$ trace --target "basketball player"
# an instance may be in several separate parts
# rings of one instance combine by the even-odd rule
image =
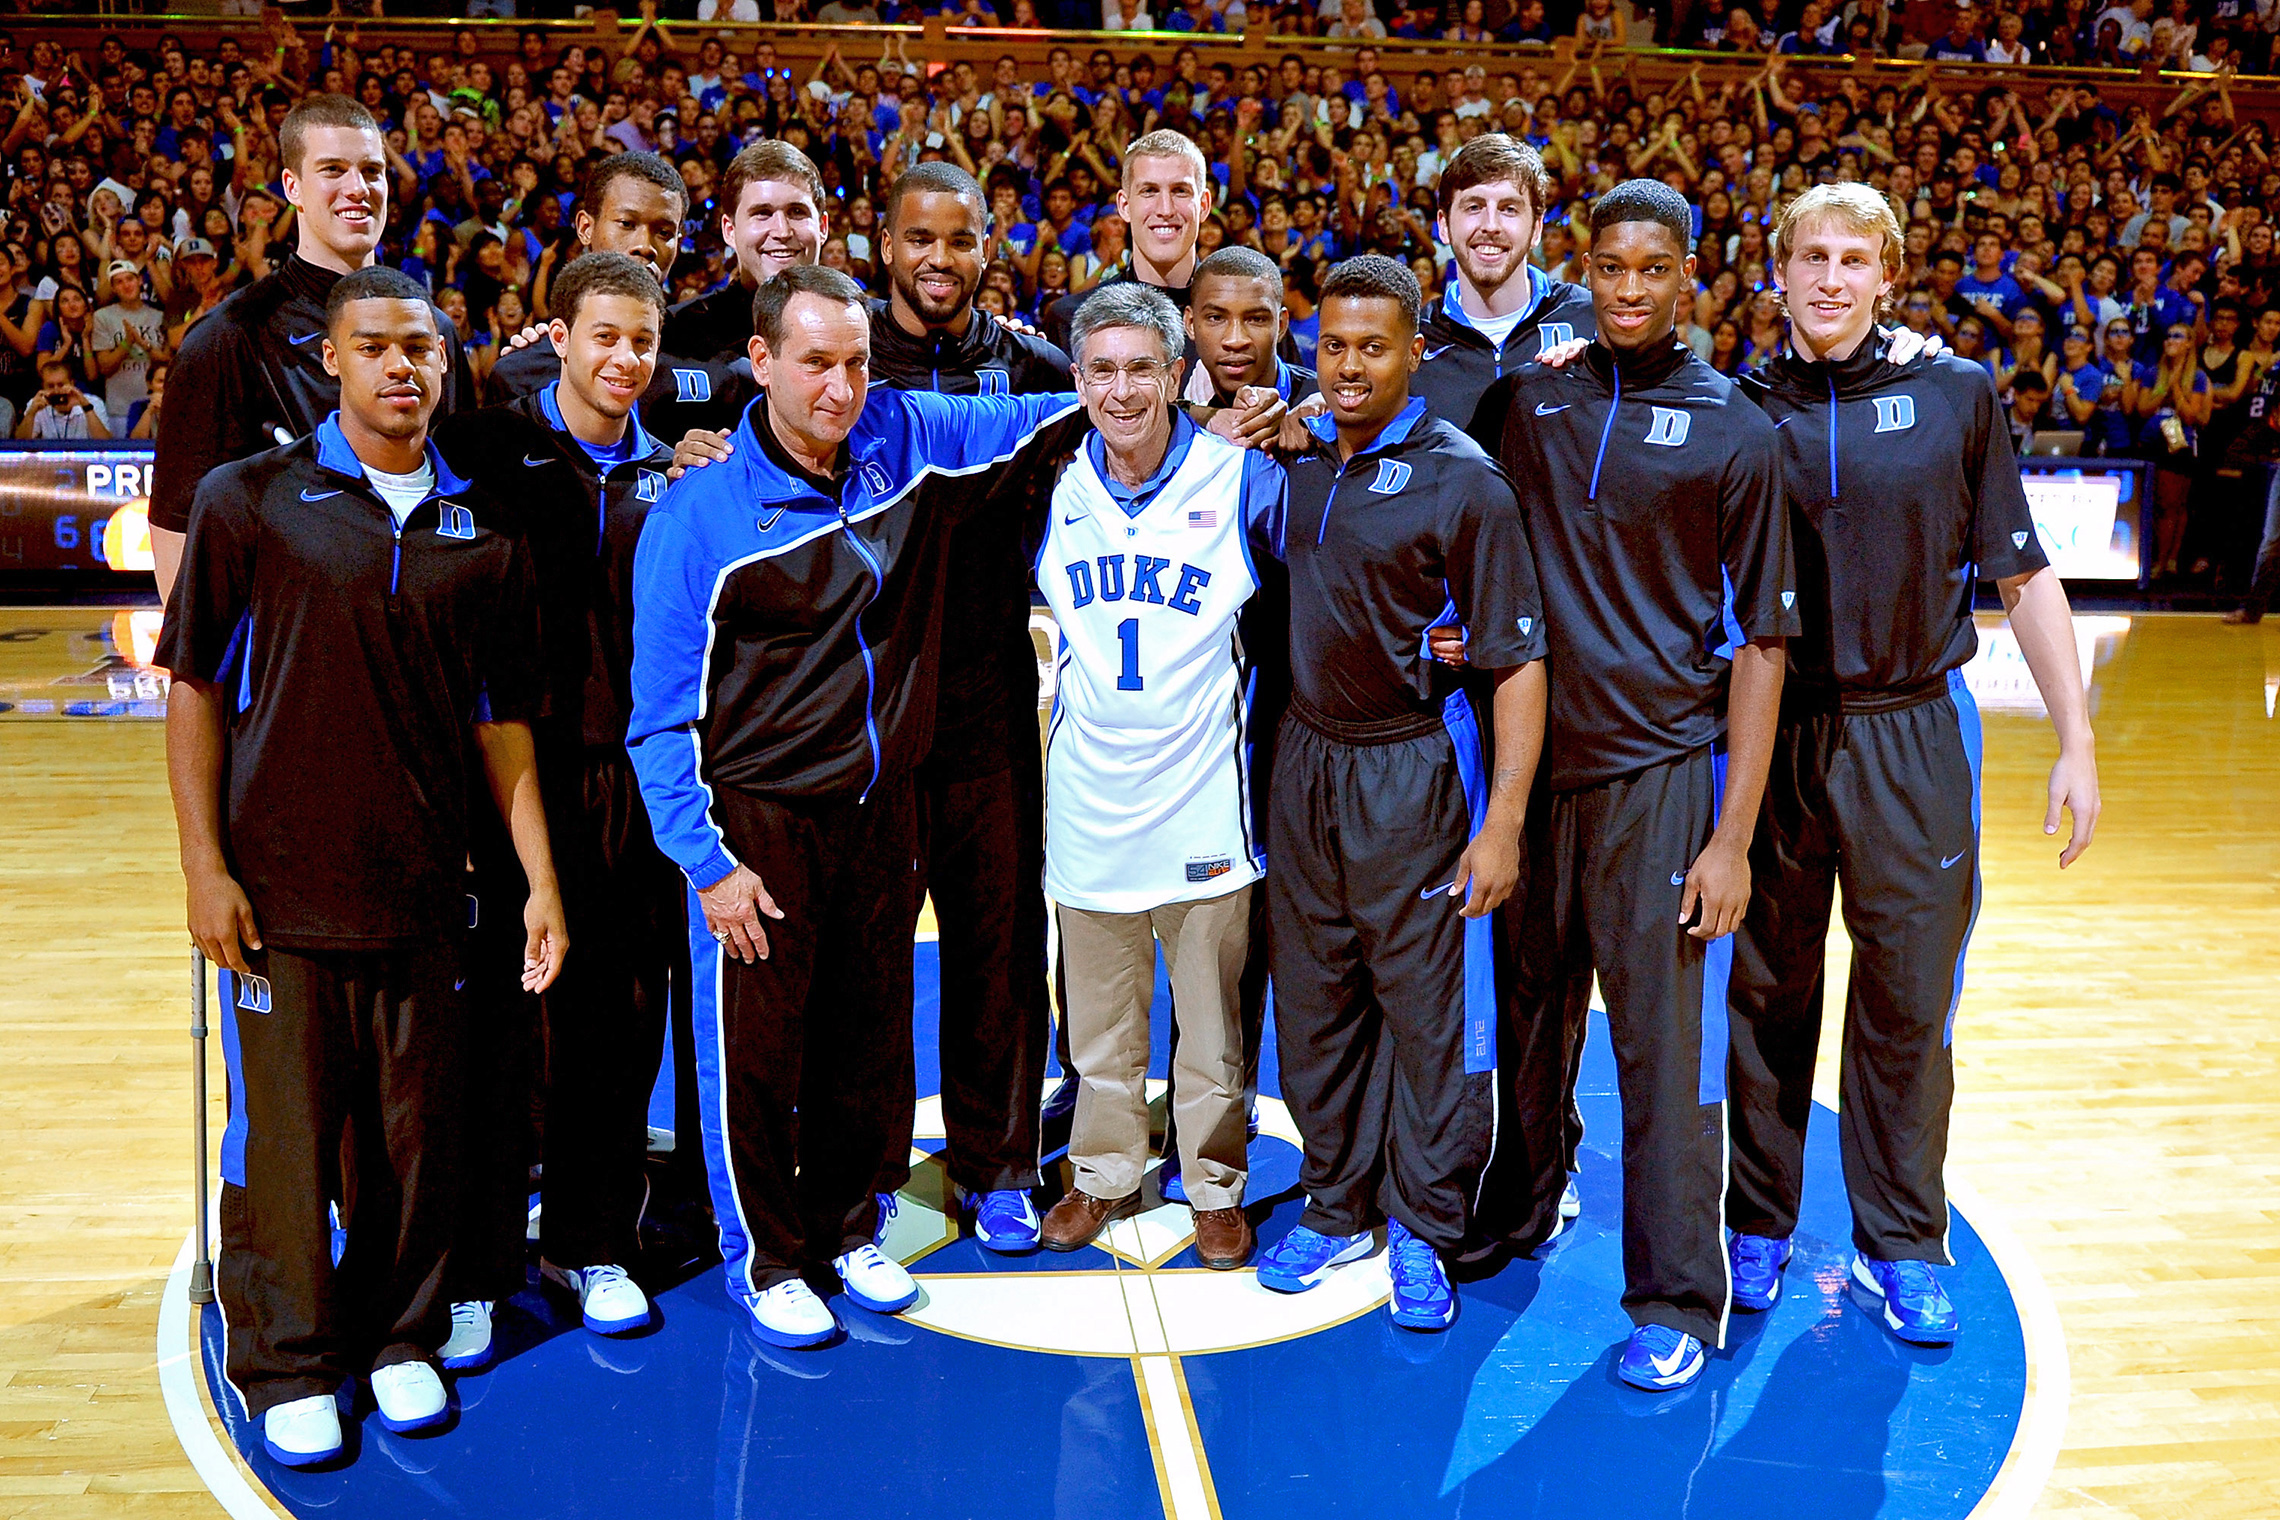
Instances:
[[[651,381],[665,301],[649,264],[603,251],[573,260],[555,281],[550,345],[560,378],[515,402],[450,419],[437,436],[477,483],[513,504],[535,568],[548,704],[534,728],[539,771],[562,898],[581,953],[544,998],[544,1163],[539,1245],[543,1278],[577,1299],[586,1329],[609,1336],[645,1329],[652,1316],[643,1290],[629,1277],[645,1195],[646,1115],[667,1031],[669,981],[685,936],[680,875],[656,847],[625,747],[632,655],[634,547],[651,504],[661,496],[672,451],[642,429],[634,402]],[[492,1303],[523,1288],[529,1157],[522,1142],[529,1084],[528,1015],[510,987],[482,988],[484,1056],[471,1073],[468,1223],[454,1275],[454,1334],[442,1357],[448,1368],[479,1366],[490,1354]],[[521,884],[482,830],[477,831],[478,902],[510,896]],[[479,952],[471,983],[503,963],[495,945]],[[477,917],[478,946],[495,926]]]
[[[1218,249],[1197,263],[1186,320],[1187,342],[1195,357],[1183,395],[1192,406],[1223,409],[1235,406],[1238,392],[1249,386],[1268,390],[1293,408],[1289,416],[1301,423],[1324,410],[1314,372],[1284,358],[1289,326],[1281,270],[1257,250],[1237,246]],[[1258,586],[1241,617],[1249,678],[1250,776],[1254,817],[1262,818],[1275,736],[1287,698],[1287,586],[1281,565],[1270,557],[1256,567]],[[1247,1134],[1256,1135],[1256,1093],[1269,978],[1265,892],[1252,896],[1249,953],[1242,978],[1243,1074]],[[1158,1185],[1167,1201],[1186,1202],[1176,1112],[1168,1112]],[[1177,1061],[1181,1027],[1175,1019],[1170,1035],[1171,1055]],[[1292,441],[1305,447],[1304,434]]]
[[[393,1431],[432,1429],[449,1417],[434,1358],[451,1328],[446,1286],[458,1193],[464,1011],[459,991],[468,794],[487,780],[529,882],[522,984],[537,992],[555,980],[568,941],[546,837],[528,719],[542,703],[529,559],[494,497],[469,485],[427,438],[446,379],[446,344],[424,288],[399,271],[369,267],[332,283],[318,356],[338,384],[342,408],[306,439],[214,470],[193,501],[180,590],[162,628],[157,658],[172,674],[167,751],[195,942],[222,969],[223,1033],[233,1107],[222,1150],[220,1297],[229,1326],[228,1372],[274,1459],[294,1467],[330,1460],[342,1449],[336,1393],[366,1374],[382,1421]],[[335,1266],[329,1209],[338,1203],[346,1248]],[[469,773],[466,730],[471,713],[482,778]]]
[[[1863,185],[1823,185],[1801,194],[1774,230],[1774,269],[1791,317],[1792,347],[1743,384],[1779,427],[1780,461],[1799,564],[1803,637],[1793,640],[1766,801],[1752,850],[1752,901],[1734,945],[1731,1077],[1733,1164],[1727,1199],[1735,1304],[1758,1311],[1777,1302],[1799,1206],[1833,888],[1840,880],[1853,955],[1845,1010],[1839,1131],[1853,1222],[1852,1284],[1900,1340],[1939,1346],[1956,1339],[1961,1318],[1933,1268],[1951,1263],[1943,1173],[1953,1092],[1952,1040],[1969,932],[1979,906],[1980,723],[1960,671],[1977,646],[1971,611],[1974,577],[1994,578],[2061,745],[2049,782],[2045,833],[2073,814],[2062,869],[2090,846],[2100,804],[2094,747],[2065,591],[2040,548],[2000,404],[1984,368],[1949,356],[1891,364],[1873,322],[1902,265],[1901,231],[1884,199]]]
[[[1178,131],[1163,129],[1136,138],[1126,148],[1115,206],[1130,228],[1131,255],[1126,266],[1109,274],[1094,291],[1129,280],[1159,289],[1181,311],[1188,309],[1202,225],[1212,212],[1214,179],[1196,142]],[[1062,296],[1047,307],[1041,320],[1047,337],[1065,350],[1075,312],[1093,291]],[[1277,346],[1287,361],[1295,362],[1299,353],[1285,330]]]
[[[338,404],[338,383],[319,361],[327,294],[342,275],[372,263],[387,220],[388,175],[380,129],[366,108],[345,96],[316,93],[295,104],[280,125],[284,197],[296,210],[296,252],[276,270],[231,296],[186,336],[169,377],[170,401],[160,412],[149,513],[159,595],[169,599],[195,490],[215,467],[310,433]],[[473,390],[454,326],[438,312],[437,323],[445,344],[446,377],[438,408],[443,415],[473,404]]]
[[[1544,717],[1543,623],[1527,541],[1510,485],[1480,448],[1408,392],[1423,350],[1419,285],[1402,263],[1370,255],[1337,266],[1322,285],[1320,377],[1331,411],[1312,426],[1320,447],[1290,466],[1285,512],[1270,543],[1289,568],[1291,701],[1277,748],[1269,809],[1271,947],[1283,1092],[1305,1143],[1301,1179],[1310,1201],[1299,1226],[1261,1257],[1259,1283],[1289,1293],[1317,1286],[1335,1266],[1369,1255],[1375,1224],[1387,1220],[1395,1325],[1438,1331],[1454,1321],[1457,1302],[1441,1258],[1463,1245],[1477,1176],[1492,1143],[1495,1015],[1488,916],[1515,887],[1519,835]],[[1475,664],[1493,672],[1497,772],[1486,774],[1478,718],[1457,677],[1424,657],[1424,635],[1452,606],[1472,634]]]
[[[1500,445],[1506,411],[1504,388],[1483,404],[1493,386],[1543,350],[1596,332],[1589,292],[1551,277],[1532,263],[1552,187],[1536,149],[1500,132],[1476,136],[1453,156],[1438,181],[1438,235],[1453,251],[1457,276],[1425,319],[1425,358],[1415,389],[1435,415],[1465,429],[1492,451]]]
[[[1674,336],[1679,303],[1692,288],[1691,211],[1678,192],[1654,180],[1629,180],[1594,202],[1588,263],[1598,334],[1577,363],[1524,368],[1515,378],[1503,460],[1520,492],[1544,592],[1552,668],[1546,792],[1530,810],[1526,896],[1516,913],[1518,1008],[1532,1037],[1515,1056],[1522,1107],[1505,1121],[1522,1127],[1534,1182],[1500,1170],[1498,1187],[1526,1186],[1522,1245],[1553,1235],[1568,1162],[1568,1075],[1581,1031],[1572,1024],[1574,982],[1595,968],[1606,996],[1623,1112],[1625,1308],[1636,1325],[1618,1371],[1632,1386],[1661,1391],[1691,1384],[1723,1339],[1730,1298],[1718,1205],[1725,1183],[1725,984],[1731,933],[1749,899],[1748,843],[1762,796],[1782,675],[1781,641],[1797,630],[1788,534],[1777,497],[1772,424]]]
[[[735,261],[735,277],[720,289],[678,304],[669,310],[662,338],[663,352],[675,357],[644,401],[644,415],[658,436],[674,441],[693,430],[730,431],[758,390],[745,359],[752,336],[751,315],[754,291],[782,270],[818,261],[828,224],[825,186],[813,163],[797,147],[768,138],[741,149],[722,173],[719,192],[720,232]]]
[[[1047,758],[1046,891],[1057,906],[1065,1023],[1081,1084],[1069,1149],[1076,1184],[1045,1217],[1044,1244],[1062,1252],[1089,1245],[1109,1222],[1139,1212],[1148,1144],[1148,1024],[1158,943],[1169,966],[1180,1041],[1173,1057],[1171,1097],[1183,1149],[1178,1170],[1193,1210],[1197,1253],[1206,1268],[1231,1271],[1249,1262],[1254,1234],[1242,1208],[1247,1171],[1241,979],[1249,954],[1253,903],[1264,860],[1251,823],[1244,655],[1236,624],[1257,584],[1245,537],[1253,517],[1272,517],[1283,483],[1271,456],[1211,437],[1175,407],[1184,334],[1177,307],[1146,285],[1126,282],[1084,305],[1075,316],[1076,373],[1094,430],[1054,490],[1037,580],[1060,629],[1059,676]]]
[[[1235,392],[1246,386],[1270,387],[1293,406],[1317,392],[1315,372],[1284,360],[1279,351],[1287,338],[1289,323],[1281,269],[1263,254],[1240,245],[1220,248],[1197,263],[1186,318],[1187,339],[1198,355],[1184,390],[1186,399],[1201,406],[1232,406]]]
[[[869,386],[870,320],[860,286],[821,265],[796,265],[764,283],[753,300],[751,366],[763,390],[730,438],[728,459],[682,477],[644,524],[635,566],[634,709],[627,740],[659,843],[689,879],[706,1144],[729,1288],[773,1345],[820,1345],[838,1330],[831,1310],[800,1280],[803,1267],[831,1264],[857,1306],[891,1314],[916,1301],[916,1284],[873,1243],[886,1214],[874,1193],[905,1181],[913,1104],[911,941],[920,899],[914,770],[930,746],[941,599],[951,530],[975,511],[1016,509],[988,492],[988,477],[1029,448],[1062,453],[1085,426],[1075,395],[944,397]]]
[[[662,289],[676,260],[687,207],[687,191],[677,171],[659,154],[627,151],[602,160],[588,173],[572,223],[580,252],[608,252],[630,256],[647,266]],[[491,373],[492,385],[511,397],[530,396],[561,377],[561,368],[549,324],[535,324],[516,337],[515,346],[498,360]],[[549,290],[549,309],[560,314],[559,269]]]
[[[917,776],[928,879],[940,931],[939,1043],[947,1171],[973,1217],[976,1241],[993,1252],[1022,1253],[1038,1246],[1039,1221],[1030,1193],[1040,1184],[1038,1111],[1052,1018],[1046,983],[1042,780],[1037,739],[1037,667],[1029,625],[1029,566],[1022,513],[996,511],[969,519],[952,534],[942,613],[943,628],[932,751]],[[974,308],[987,232],[987,204],[980,185],[953,164],[922,163],[901,176],[887,194],[879,248],[890,286],[887,299],[870,303],[872,380],[884,386],[957,395],[1066,393],[1069,361],[1053,345],[1002,326]],[[1037,480],[1014,489],[1041,501],[1051,490],[1050,461],[1040,461]]]

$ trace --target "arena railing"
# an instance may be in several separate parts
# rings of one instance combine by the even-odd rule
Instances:
[[[1573,38],[1550,44],[1491,44],[1391,39],[1363,43],[1270,33],[1256,26],[1237,36],[1171,32],[951,28],[937,15],[922,27],[720,22],[662,19],[658,28],[676,51],[692,51],[705,35],[719,35],[746,58],[763,41],[774,46],[778,63],[810,68],[836,46],[853,66],[892,43],[928,65],[965,61],[984,66],[1010,54],[1030,77],[1041,77],[1052,48],[1067,47],[1080,58],[1103,47],[1120,59],[1146,52],[1164,70],[1181,48],[1193,47],[1203,63],[1270,64],[1291,53],[1310,64],[1349,65],[1359,47],[1375,47],[1379,67],[1398,88],[1424,69],[1445,75],[1478,62],[1493,77],[1523,68],[1562,73],[1575,55]],[[2009,87],[2033,105],[2054,85],[2093,86],[2108,107],[2143,105],[2158,113],[2192,83],[2213,87],[2214,76],[2180,72],[1867,59],[1791,57],[1787,72],[1806,92],[1824,93],[1847,74],[1870,86],[1907,86],[1926,76],[1953,94]],[[542,33],[552,49],[585,42],[621,52],[637,33],[639,19],[602,9],[580,20],[307,17],[290,25],[312,54],[328,33],[368,50],[384,43],[455,54],[463,34],[476,36],[479,56],[496,63],[513,53],[524,29]],[[32,41],[44,35],[90,58],[103,35],[115,32],[132,47],[149,47],[170,33],[201,52],[230,35],[247,51],[273,55],[284,28],[258,19],[192,15],[12,16],[0,20],[24,57]],[[1581,81],[1595,63],[1604,80],[1628,79],[1637,95],[1670,88],[1697,70],[1705,87],[1745,80],[1762,70],[1765,55],[1648,47],[1584,54]],[[2225,87],[2243,119],[2280,123],[2280,76],[2233,76]]]

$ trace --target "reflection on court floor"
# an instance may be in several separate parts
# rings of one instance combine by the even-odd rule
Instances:
[[[1603,1022],[1596,1017],[1581,1096],[1587,1121],[1581,1228],[1543,1253],[1462,1287],[1462,1314],[1446,1335],[1416,1335],[1389,1326],[1382,1254],[1309,1296],[1275,1300],[1245,1275],[1199,1271],[1178,1209],[1154,1210],[1083,1253],[1005,1259],[977,1249],[944,1220],[940,1173],[921,1164],[889,1242],[926,1290],[919,1308],[897,1320],[836,1303],[848,1335],[822,1351],[781,1352],[750,1335],[710,1269],[657,1294],[661,1328],[634,1341],[599,1340],[534,1288],[501,1313],[502,1361],[456,1383],[457,1426],[431,1439],[391,1436],[358,1405],[344,1467],[298,1474],[272,1465],[220,1378],[221,1323],[209,1309],[200,1328],[202,1382],[252,1476],[294,1516],[383,1517],[442,1514],[799,1520],[864,1515],[1035,1517],[1533,1517],[1811,1514],[1821,1520],[1957,1520],[1974,1513],[2019,1433],[2029,1376],[2026,1337],[2010,1285],[1967,1218],[1955,1220],[1952,1286],[1968,1317],[1963,1342],[1941,1352],[1902,1347],[1845,1294],[1849,1228],[1829,1115],[1814,1130],[1790,1293],[1770,1315],[1735,1317],[1731,1344],[1696,1388],[1676,1397],[1632,1393],[1612,1377],[1628,1324],[1621,1311],[1619,1116]],[[1253,1154],[1253,1208],[1266,1244],[1297,1224],[1296,1152],[1279,1104],[1269,1099]],[[918,945],[920,1090],[934,1090],[933,945]],[[1154,1073],[1166,1069],[1160,984]],[[1262,1088],[1275,1087],[1271,1031]]]

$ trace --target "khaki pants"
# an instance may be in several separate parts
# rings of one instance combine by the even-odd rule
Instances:
[[[1139,1189],[1147,1157],[1149,1131],[1145,1087],[1156,942],[1163,944],[1180,1031],[1170,1095],[1182,1154],[1181,1172],[1193,1208],[1204,1211],[1241,1205],[1246,1180],[1247,1150],[1238,985],[1247,954],[1250,901],[1257,884],[1218,898],[1170,904],[1144,913],[1117,914],[1058,907],[1060,957],[1070,1051],[1080,1080],[1069,1151],[1078,1188],[1099,1199],[1119,1200]]]

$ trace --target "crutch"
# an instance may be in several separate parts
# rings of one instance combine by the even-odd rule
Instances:
[[[193,948],[191,960],[192,975],[191,1014],[193,1125],[195,1153],[194,1188],[195,1210],[195,1255],[188,1286],[190,1302],[201,1305],[215,1301],[209,1234],[207,1102],[206,1019],[206,960],[201,950]]]

